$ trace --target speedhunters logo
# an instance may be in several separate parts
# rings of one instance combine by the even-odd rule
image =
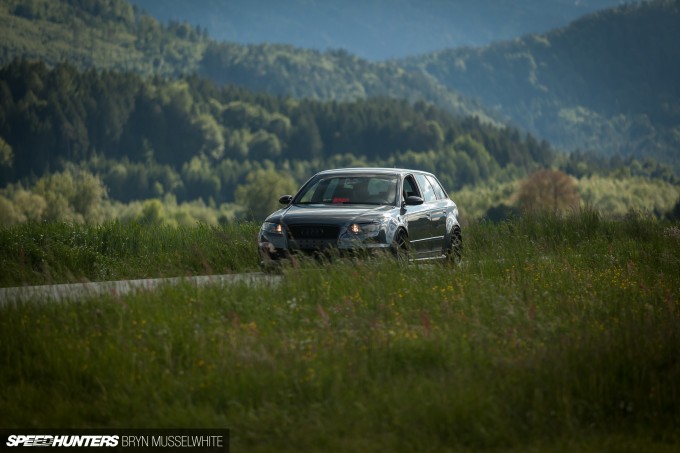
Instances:
[[[111,436],[97,435],[59,435],[55,436],[49,435],[9,435],[6,444],[9,447],[115,447],[119,445],[119,436],[115,435]]]
[[[19,448],[45,447],[74,448],[83,451],[99,450],[103,448],[109,451],[165,451],[169,449],[176,451],[229,452],[229,430],[225,429],[114,429],[50,430],[46,429],[20,430],[0,429],[0,451],[6,451],[15,450]]]

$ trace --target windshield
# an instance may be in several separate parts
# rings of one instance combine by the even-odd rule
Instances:
[[[396,175],[371,175],[349,176],[328,175],[322,176],[308,184],[296,198],[295,204],[359,204],[382,205],[395,205],[398,179]]]

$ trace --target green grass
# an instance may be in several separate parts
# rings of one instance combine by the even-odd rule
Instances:
[[[200,224],[190,228],[161,225],[150,226],[137,223],[110,222],[99,226],[92,226],[62,223],[30,223],[7,228],[0,227],[0,287],[44,284],[158,277],[215,274],[254,271],[258,270],[259,262],[256,253],[256,236],[260,225],[253,223],[238,223],[219,227]]]
[[[70,303],[8,305],[0,309],[0,427],[229,427],[233,451],[677,451],[680,439],[680,233],[678,225],[636,217],[614,222],[587,211],[566,219],[528,218],[501,224],[476,224],[464,230],[465,265],[400,266],[392,261],[345,262],[321,267],[307,263],[285,271],[280,285],[255,288],[239,285],[222,287],[167,286],[155,292]]]

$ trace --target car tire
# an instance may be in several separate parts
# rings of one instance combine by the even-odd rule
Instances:
[[[404,230],[399,230],[394,240],[393,245],[393,252],[399,263],[408,263],[409,259],[410,251],[410,243],[407,235]]]
[[[459,228],[455,227],[450,235],[450,240],[449,245],[447,249],[447,258],[456,264],[460,264],[462,261],[463,244],[461,232]]]

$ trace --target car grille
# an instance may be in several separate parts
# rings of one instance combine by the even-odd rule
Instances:
[[[291,240],[291,248],[305,250],[311,250],[328,248],[337,244],[337,240],[339,233],[339,227],[330,225],[289,225],[288,230],[289,239]]]

